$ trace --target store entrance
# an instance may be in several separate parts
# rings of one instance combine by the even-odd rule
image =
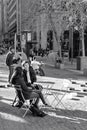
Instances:
[[[49,50],[53,50],[53,32],[54,31],[50,30],[47,32],[47,45],[49,48]]]

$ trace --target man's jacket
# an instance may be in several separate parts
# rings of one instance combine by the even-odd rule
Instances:
[[[37,78],[36,77],[35,71],[33,70],[32,66],[29,66],[29,71],[31,82],[32,85],[35,81],[36,83]],[[28,82],[27,79],[27,71],[25,70],[23,70],[24,79],[27,85]]]
[[[13,63],[13,58],[14,54],[10,52],[7,54],[6,60],[6,64],[7,66],[11,66]]]

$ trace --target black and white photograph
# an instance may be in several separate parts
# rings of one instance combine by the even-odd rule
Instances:
[[[87,0],[0,0],[0,130],[87,130],[87,44]]]

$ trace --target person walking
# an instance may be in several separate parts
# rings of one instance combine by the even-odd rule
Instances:
[[[12,45],[9,49],[9,52],[7,53],[6,60],[6,65],[8,66],[9,70],[9,75],[8,80],[10,86],[10,80],[13,73],[13,65],[12,67],[13,63],[13,59],[15,52],[14,47]]]

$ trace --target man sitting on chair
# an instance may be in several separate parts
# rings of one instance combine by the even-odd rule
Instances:
[[[37,99],[34,104],[36,106],[38,106],[39,100],[40,98],[41,100],[45,106],[46,105],[47,105],[46,101],[45,101],[43,96],[40,90],[32,89],[32,87],[27,87],[26,83],[25,83],[23,75],[23,71],[22,67],[16,67],[11,79],[11,83],[15,85],[20,85],[25,99],[30,99],[37,98]],[[19,104],[17,104],[17,108],[18,106],[19,108],[23,105],[24,101],[23,99],[20,99]]]
[[[27,86],[32,86],[33,88],[34,90],[34,88],[37,89],[41,90],[42,92],[43,87],[41,85],[37,84],[32,84],[37,81],[36,75],[35,72],[32,67],[28,61],[23,61],[22,65],[23,67],[23,73],[24,79],[26,83]]]

